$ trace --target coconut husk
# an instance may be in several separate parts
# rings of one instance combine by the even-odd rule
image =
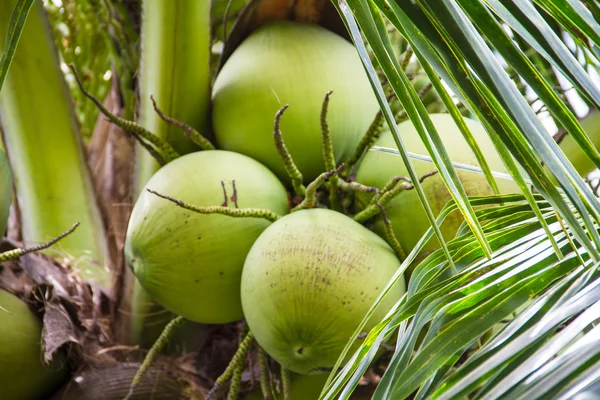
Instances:
[[[78,399],[95,400],[121,400],[128,395],[131,382],[140,366],[140,363],[109,363],[107,364],[95,364],[87,365],[75,373],[73,379],[51,398],[51,400],[74,400]],[[135,388],[129,400],[147,400],[192,399],[203,400],[204,396],[201,389],[188,380],[189,375],[164,361],[160,360],[153,364]]]
[[[59,361],[72,372],[71,379],[52,399],[113,399],[124,398],[146,352],[136,346],[126,346],[119,343],[112,334],[113,309],[115,300],[80,278],[72,267],[42,254],[29,254],[16,261],[4,263],[0,269],[0,288],[6,289],[24,300],[39,317],[43,324],[41,343],[45,362]],[[159,357],[144,376],[131,399],[163,398],[192,399],[203,399],[203,395],[221,372],[220,368],[233,354],[237,346],[238,329],[236,323],[229,326],[214,326],[212,339],[207,337],[198,341],[198,348],[185,349],[183,356],[178,358],[165,356]],[[21,247],[19,243],[6,239],[0,243],[0,251],[6,251]],[[211,355],[208,359],[198,354]]]

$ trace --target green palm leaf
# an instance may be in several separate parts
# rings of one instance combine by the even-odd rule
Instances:
[[[525,96],[533,91],[557,125],[571,134],[584,153],[598,166],[600,154],[579,124],[573,107],[556,88],[562,75],[568,79],[587,104],[598,107],[599,90],[585,68],[598,62],[589,50],[584,61],[577,58],[559,34],[572,35],[580,49],[597,47],[598,24],[593,15],[595,9],[577,1],[537,0],[538,9],[529,1],[424,0],[415,2],[375,0],[363,1],[338,1],[338,8],[360,53],[365,53],[361,41],[365,40],[373,51],[374,57],[414,125],[422,124],[421,137],[454,198],[436,219],[438,226],[450,212],[459,208],[466,219],[455,239],[420,263],[412,274],[407,293],[375,328],[370,331],[359,349],[331,375],[321,399],[349,398],[384,341],[396,337],[395,351],[372,398],[432,398],[452,399],[464,396],[484,399],[568,396],[590,389],[600,377],[595,369],[599,361],[594,324],[600,317],[600,289],[596,268],[600,260],[598,226],[600,214],[599,202],[541,123]],[[483,123],[496,148],[524,195],[469,198],[469,206],[462,205],[463,193],[452,182],[453,166],[436,135],[428,130],[419,101],[406,83],[404,73],[393,56],[393,49],[383,25],[392,25],[408,42],[438,92],[453,91],[440,97],[458,123],[461,118],[449,100],[453,94]],[[398,276],[412,262],[422,244],[435,234],[435,224],[399,268]],[[407,153],[398,137],[398,149],[374,149],[399,154],[407,164],[415,156]],[[367,71],[374,71],[369,58],[362,56]],[[491,181],[493,173],[483,165],[481,171]],[[492,329],[501,331],[481,345]],[[493,204],[497,207],[481,209],[476,206]],[[369,314],[355,332],[359,335]],[[536,191],[526,188],[531,183]]]
[[[34,3],[34,0],[21,0],[16,4],[11,17],[6,38],[5,49],[0,60],[0,89],[1,89],[11,64],[24,26],[31,8]]]

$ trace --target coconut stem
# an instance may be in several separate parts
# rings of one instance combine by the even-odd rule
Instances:
[[[394,116],[395,123],[398,124],[406,119],[407,119],[407,114],[406,110],[402,109],[399,113]]]
[[[404,176],[396,176],[386,183],[382,191],[374,196],[370,204],[362,211],[355,215],[354,220],[360,223],[362,223],[371,218],[379,214],[381,210],[379,206],[384,206],[389,203],[392,199],[400,193],[406,190],[410,190],[414,189],[410,179]],[[437,170],[425,174],[419,178],[419,182],[421,183],[427,178],[436,174]]]
[[[226,206],[214,206],[202,207],[189,204],[177,199],[154,191],[148,188],[147,191],[157,196],[172,202],[178,206],[201,214],[217,214],[226,215],[231,217],[254,218],[263,218],[272,222],[274,222],[280,218],[279,215],[267,209],[247,208],[241,209],[225,207]]]
[[[335,169],[322,173],[312,182],[308,186],[306,189],[306,195],[303,201],[290,211],[293,212],[314,207],[316,203],[316,192],[330,177],[339,172],[343,169],[343,165]]]
[[[239,363],[236,367],[234,371],[231,379],[230,388],[227,396],[227,400],[237,400],[240,389],[241,380],[242,374],[244,367],[244,363]]]
[[[133,379],[128,393],[124,400],[128,400],[133,396],[135,388],[141,380],[144,375],[149,368],[156,357],[169,341],[176,329],[182,326],[187,322],[183,317],[180,316],[173,319],[163,330],[161,334],[146,355],[136,374]]]
[[[183,122],[171,117],[165,115],[162,111],[157,105],[155,100],[152,95],[150,96],[154,109],[161,119],[170,124],[177,127],[181,128],[183,131],[185,136],[188,138],[202,149],[205,150],[214,150],[215,146],[195,129],[189,125]]]
[[[379,208],[384,222],[386,236],[392,248],[401,261],[406,258],[406,253],[405,253],[394,232],[392,224],[388,217],[384,207],[380,202],[376,200],[375,203]]]
[[[285,367],[281,366],[281,376],[283,391],[283,399],[286,400],[290,400],[290,376],[289,371]]]
[[[392,189],[382,193],[379,197],[374,197],[370,204],[362,211],[355,215],[354,220],[360,223],[362,223],[375,216],[379,214],[381,210],[379,206],[384,206],[396,196],[400,193],[406,190],[410,190],[413,186],[411,184],[404,182],[400,182]]]
[[[423,99],[426,94],[432,89],[433,85],[430,81],[429,83],[424,86],[418,93],[418,97],[421,99]]]
[[[386,183],[386,184],[378,195],[380,195],[391,190],[395,187],[398,182],[402,181],[411,184],[412,182],[410,178],[405,176],[396,176]]]
[[[360,192],[371,193],[379,194],[381,192],[378,188],[364,185],[358,182],[352,181],[348,182],[343,180],[338,180],[338,186],[344,191]]]
[[[259,363],[260,377],[260,381],[261,389],[263,396],[264,400],[271,400],[271,394],[270,385],[269,372],[267,360],[267,354],[262,347],[258,346],[259,350],[258,351]]]
[[[335,160],[334,158],[332,141],[327,119],[328,108],[330,97],[333,92],[331,89],[326,94],[323,101],[321,110],[320,119],[322,138],[323,154],[325,166],[326,170],[331,170],[335,169]]]
[[[69,67],[72,71],[77,84],[84,95],[93,102],[96,106],[111,122],[120,127],[126,132],[132,136],[137,140],[144,145],[144,148],[148,149],[148,144],[143,142],[145,140],[156,147],[155,152],[150,153],[155,157],[157,151],[163,161],[171,161],[180,156],[173,148],[173,147],[161,138],[155,135],[136,123],[119,117],[110,112],[98,99],[85,90],[73,65],[69,64]],[[160,162],[162,160],[156,160]]]
[[[248,332],[248,333],[245,337],[241,342],[236,352],[229,363],[225,370],[217,379],[214,386],[206,396],[206,400],[210,400],[219,388],[233,377],[236,371],[240,365],[243,367],[244,362],[249,349],[252,342],[254,338],[252,332]]]
[[[362,138],[354,152],[346,164],[346,166],[342,174],[343,177],[347,177],[350,173],[355,165],[359,162],[366,150],[373,145],[381,134],[384,120],[381,110],[377,112],[375,117],[364,136]]]
[[[414,50],[409,45],[404,53],[404,54],[401,65],[401,69],[404,71],[407,71],[408,66],[412,57],[414,53]]]
[[[406,176],[396,176],[389,180],[380,192],[376,195],[376,199],[377,198],[384,193],[393,189],[399,181],[407,182],[409,185],[406,190],[411,190],[414,188],[412,182],[410,178]],[[437,170],[433,170],[423,175],[419,178],[419,183],[423,183],[425,179],[437,174]]]
[[[74,232],[75,230],[81,223],[77,222],[68,230],[64,232],[55,238],[46,243],[28,248],[18,248],[8,251],[0,253],[0,262],[4,262],[17,259],[24,255],[34,252],[40,251],[46,249],[50,247],[59,241],[63,238]]]
[[[134,137],[143,148],[155,159],[160,166],[164,166],[168,162],[166,162],[161,154],[151,145],[150,144],[145,142],[139,138],[134,135],[133,134]]]
[[[303,177],[297,166],[295,164],[291,155],[284,142],[280,127],[280,121],[285,111],[289,106],[288,103],[278,110],[275,116],[273,136],[276,148],[284,164],[284,167],[291,180],[292,186],[297,195],[304,196],[306,192],[306,188],[303,184]]]
[[[332,140],[327,120],[328,108],[330,97],[333,91],[329,90],[326,94],[323,102],[320,117],[323,158],[324,158],[325,169],[329,171],[336,169]],[[337,190],[339,178],[337,174],[333,174],[330,179],[330,183],[329,200],[331,207],[335,207],[338,202]]]

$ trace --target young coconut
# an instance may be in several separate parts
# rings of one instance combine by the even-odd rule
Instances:
[[[239,291],[242,267],[248,251],[261,232],[270,225],[269,220],[259,217],[238,218],[227,215],[201,214],[178,207],[174,204],[144,189],[135,205],[129,223],[125,245],[125,254],[128,264],[143,287],[156,302],[169,310],[190,320],[205,323],[226,323],[243,318]],[[220,150],[208,150],[193,153],[180,157],[161,168],[147,183],[146,188],[196,206],[207,207],[224,205],[232,210],[249,208],[266,209],[282,216],[288,211],[288,196],[282,184],[273,173],[260,163],[244,155]]]
[[[392,224],[393,231],[404,252],[408,254],[426,232],[430,225],[417,194],[414,190],[401,192],[385,205],[387,216]],[[396,176],[408,176],[408,172],[400,156],[382,152],[368,151],[357,171],[356,180],[365,185],[383,189],[387,182]],[[479,166],[476,158],[450,114],[431,114],[430,116],[452,161],[458,163]],[[465,118],[465,122],[482,151],[491,170],[495,172],[509,173],[481,124],[477,121]],[[422,186],[435,217],[452,197],[439,174],[424,179]],[[455,169],[468,196],[482,196],[495,194],[482,173],[472,172]],[[397,126],[408,151],[419,155],[430,156],[412,122],[408,119]],[[446,241],[453,238],[464,218],[458,210],[448,216],[440,229]],[[435,165],[431,162],[412,159],[412,164],[419,177],[437,170]],[[517,184],[512,180],[495,177],[501,194],[521,192]],[[395,149],[396,145],[391,133],[387,131],[377,140],[376,145]],[[360,205],[364,208],[368,207],[373,195],[361,192],[357,197]],[[425,253],[439,248],[439,241],[433,237],[421,251]],[[379,219],[374,229],[383,236],[384,232],[384,223]]]
[[[243,308],[247,323],[258,343],[270,356],[290,371],[303,374],[325,372],[331,369],[366,313],[397,270],[400,263],[394,252],[384,240],[343,214],[327,209],[309,209],[294,212],[280,219],[264,231],[252,247],[244,265],[241,288]],[[384,299],[365,328],[369,330],[384,316],[405,291],[405,283],[402,277]]]
[[[263,163],[285,181],[290,181],[272,139],[274,115],[283,106],[289,103],[289,109],[281,122],[281,128],[286,144],[306,182],[310,182],[326,170],[321,152],[321,138],[320,115],[324,95],[330,90],[334,92],[327,116],[332,139],[336,165],[349,157],[368,128],[379,108],[371,86],[355,48],[342,37],[318,25],[287,21],[279,21],[266,24],[253,33],[235,50],[218,75],[213,89],[213,128],[220,148],[245,154]]]
[[[41,336],[42,330],[42,324],[25,303],[12,294],[0,288],[0,398],[5,399],[33,400],[43,398],[56,388],[66,377],[66,371],[62,369],[58,362],[47,365],[43,364]]]

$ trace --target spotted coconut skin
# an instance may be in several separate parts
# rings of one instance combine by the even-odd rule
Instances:
[[[407,255],[426,232],[430,225],[415,190],[403,192],[387,204],[385,208],[395,234],[404,251]],[[400,156],[382,152],[368,151],[358,169],[356,177],[357,181],[365,185],[381,188],[395,176],[408,176],[408,171]],[[430,116],[452,161],[475,166],[480,166],[477,160],[450,114],[431,114]],[[491,171],[509,174],[482,125],[477,121],[465,118],[466,123],[483,153]],[[437,174],[424,180],[422,186],[434,215],[436,217],[451,198],[441,177]],[[495,194],[483,174],[456,169],[457,174],[468,196],[484,196]],[[398,124],[398,130],[408,151],[425,156],[429,155],[412,122],[406,121]],[[440,229],[446,241],[453,238],[464,219],[458,210],[448,216]],[[520,193],[518,185],[513,181],[500,178],[495,178],[501,194]],[[418,177],[437,169],[432,162],[410,159]],[[387,131],[377,140],[376,145],[396,149],[396,145],[391,133]],[[421,253],[426,253],[439,248],[439,241],[433,237],[425,246]],[[357,200],[361,207],[366,207],[372,196],[360,193]],[[383,223],[380,218],[376,223],[374,229],[380,235],[385,236]]]
[[[306,182],[310,182],[325,170],[322,154],[320,116],[323,100],[328,90],[333,90],[329,105],[327,118],[332,139],[335,161],[340,163],[349,158],[379,110],[379,106],[355,47],[340,36],[318,25],[287,21],[278,21],[266,24],[251,34],[235,51],[227,61],[218,75],[214,85],[212,114],[215,136],[220,148],[245,154],[263,163],[285,181],[290,182],[274,144],[273,135],[275,113],[283,106],[290,104],[281,120],[281,131],[287,147]]]
[[[302,374],[310,374],[328,371],[334,364],[366,313],[401,264],[388,244],[375,234],[343,214],[325,209],[309,209],[295,212],[275,222],[256,241],[246,259],[242,276],[242,303],[246,320],[257,341],[267,353],[287,369]],[[401,278],[386,297],[365,328],[366,332],[379,322],[405,291],[405,278]]]
[[[136,203],[129,222],[125,245],[126,260],[141,285],[157,303],[169,310],[190,320],[203,323],[227,323],[243,318],[239,289],[242,269],[246,256],[256,238],[272,223],[262,218],[238,218],[222,215],[209,215],[199,214],[179,207],[173,203],[149,193],[144,189]],[[234,180],[237,193],[237,207],[242,208],[264,208],[281,215],[288,211],[288,195],[283,185],[272,172],[256,161],[240,154],[219,150],[212,150],[193,153],[180,157],[160,169],[147,183],[147,188],[197,206],[219,206],[224,203],[223,182],[227,191],[228,207],[235,208],[235,203],[232,199]]]

